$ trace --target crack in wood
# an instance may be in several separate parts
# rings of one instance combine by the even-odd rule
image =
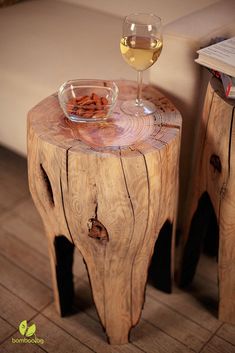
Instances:
[[[228,179],[230,175],[230,168],[231,160],[230,162],[231,156],[231,151],[232,137],[233,127],[233,123],[235,112],[235,106],[234,106],[232,111],[232,115],[230,127],[229,142],[228,157]]]
[[[154,141],[157,141],[161,143],[165,146],[169,145],[168,144],[168,143],[160,139],[155,138],[155,136],[153,136]]]
[[[172,124],[162,123],[161,126],[166,127],[175,128],[179,130],[181,130],[181,127],[178,125]]]
[[[129,247],[131,243],[133,238],[134,232],[135,222],[136,224],[134,208],[130,194],[128,187],[126,176],[125,174],[123,162],[121,153],[121,149],[119,150],[120,160],[121,166],[124,179],[124,181],[127,193],[130,203],[133,217],[133,221],[131,235],[129,243]],[[133,327],[133,298],[133,269],[134,261],[136,256],[134,256],[134,259],[132,263],[131,275],[130,288],[130,310],[131,324]],[[129,333],[130,335],[130,330]],[[127,251],[128,253],[128,250]]]
[[[98,207],[97,194],[95,199],[96,199],[94,203],[95,203],[94,217],[93,217],[89,219],[87,224],[88,230],[88,236],[95,239],[100,241],[100,243],[105,245],[109,240],[109,237],[108,232],[106,228],[98,219]],[[96,187],[96,184],[94,184],[94,187]]]
[[[69,159],[68,161],[69,157],[69,151],[72,147],[73,146],[69,147],[66,151],[66,173],[67,187],[69,191],[69,175],[68,171],[69,167]]]
[[[130,291],[130,309],[131,321],[132,327],[138,323],[140,319],[141,315],[141,311],[140,310],[139,316],[137,320],[138,321],[134,323],[133,316],[133,304],[132,306],[133,300],[133,295],[134,297],[133,288],[133,277],[134,265],[137,254],[140,248],[141,250],[142,248],[143,247],[139,247],[136,252],[133,258],[131,272]],[[149,176],[146,159],[144,154],[138,149],[136,149],[143,157],[146,170],[147,181],[148,189],[148,206],[147,217],[147,221],[146,225],[142,242],[143,245],[147,231],[149,219],[150,209],[150,189]],[[143,309],[145,301],[144,298],[145,298],[145,294],[143,295],[143,300],[142,309]],[[145,293],[147,282],[146,282],[144,290],[144,294]]]
[[[71,240],[74,245],[74,242],[71,231],[69,226],[67,217],[65,209],[64,201],[63,190],[62,185],[61,174],[60,177],[60,184],[61,198],[63,211],[66,224]]]
[[[205,133],[203,139],[202,151],[204,150],[205,146],[206,139],[208,127],[209,125],[209,123],[211,112],[212,107],[214,99],[215,93],[215,91],[214,91],[211,98],[210,106],[208,114],[208,118],[206,124]],[[201,155],[200,164],[201,166],[202,162],[203,153]]]
[[[148,190],[148,204],[147,219],[146,226],[143,239],[142,244],[144,243],[145,237],[146,235],[149,222],[150,206],[150,188],[149,175],[147,163],[145,155],[138,149],[137,150],[143,157],[145,167],[146,171],[147,182]]]
[[[128,187],[126,176],[125,174],[123,162],[121,153],[121,149],[120,148],[119,153],[121,166],[124,179],[125,186],[127,194],[129,199],[132,212],[133,217],[133,221],[131,235],[129,245],[131,242],[133,237],[134,231],[134,226],[136,222],[135,217],[134,207],[130,194]]]
[[[99,218],[98,217],[98,203],[96,200],[95,214],[95,219]]]
[[[231,120],[230,127],[229,136],[228,153],[228,172],[227,177],[225,181],[222,185],[220,191],[220,196],[219,211],[218,209],[219,215],[219,223],[220,221],[220,216],[221,202],[222,200],[225,196],[227,189],[228,182],[230,177],[230,173],[231,157],[231,149],[232,141],[233,127],[233,123],[235,112],[235,107],[233,107]]]

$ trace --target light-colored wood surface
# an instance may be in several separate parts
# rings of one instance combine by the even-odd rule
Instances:
[[[219,318],[223,321],[235,324],[235,181],[235,105],[234,100],[225,99],[222,85],[217,79],[213,78],[208,85],[207,94],[205,98],[203,113],[201,117],[199,135],[196,144],[196,162],[195,173],[193,177],[193,188],[185,215],[185,222],[183,232],[183,256],[188,256],[188,263],[183,263],[182,268],[181,278],[183,278],[185,273],[190,270],[190,266],[195,267],[196,263],[194,264],[190,263],[190,251],[193,255],[193,250],[189,243],[193,241],[190,232],[194,226],[190,227],[193,222],[193,218],[198,207],[198,202],[202,195],[206,193],[209,195],[217,221],[219,234],[219,252],[218,256],[219,260],[218,273],[219,297]],[[207,222],[207,214],[205,209],[205,216],[201,215],[201,221],[206,224]],[[202,231],[203,223],[198,229],[198,237]]]
[[[51,289],[49,289],[51,301],[41,310],[34,309],[30,303],[35,301],[35,296],[41,296],[41,292],[30,290],[27,297],[23,289],[18,285],[25,280],[25,274],[37,281],[31,268],[37,266],[36,259],[33,265],[31,256],[26,256],[23,266],[14,260],[14,255],[17,251],[20,241],[25,248],[25,252],[35,254],[35,259],[41,257],[49,264],[48,252],[44,248],[45,238],[41,221],[27,192],[27,182],[21,191],[27,195],[16,204],[11,192],[8,200],[10,207],[4,206],[4,212],[0,214],[0,244],[5,244],[6,230],[11,242],[12,250],[5,253],[6,258],[11,262],[13,267],[21,270],[8,272],[7,268],[3,269],[12,280],[4,282],[0,271],[0,316],[3,321],[0,332],[0,352],[19,353],[19,345],[11,344],[11,338],[19,337],[18,325],[24,319],[37,324],[37,337],[47,338],[42,348],[38,345],[26,344],[20,347],[27,353],[34,353],[45,352],[56,353],[58,348],[55,331],[51,329],[51,322],[54,324],[59,333],[65,332],[64,339],[59,341],[60,349],[64,352],[70,352],[75,340],[79,341],[79,346],[84,345],[93,352],[102,353],[137,353],[144,352],[148,353],[203,352],[233,353],[235,349],[234,334],[235,326],[223,324],[216,318],[217,286],[214,280],[214,273],[217,267],[216,261],[202,255],[193,285],[187,293],[174,287],[172,295],[161,292],[148,283],[146,294],[146,305],[143,311],[144,318],[142,317],[138,326],[131,331],[131,341],[128,345],[116,346],[107,345],[92,299],[86,271],[80,254],[75,249],[75,267],[76,314],[66,318],[60,318],[55,311]],[[7,152],[0,147],[0,163],[5,165],[5,169],[0,169],[0,178],[4,172],[6,179],[13,181],[13,185],[22,184],[25,173],[12,173],[12,167],[27,170],[26,161],[12,153]],[[37,275],[44,278],[46,269],[48,278],[50,275],[50,269],[47,265],[44,270],[40,264]],[[189,326],[184,325],[184,333],[180,332],[181,323],[186,317],[190,323]],[[204,329],[199,349],[198,332]],[[160,317],[158,316],[159,304],[162,304]],[[44,321],[39,320],[38,312],[44,317]],[[0,195],[4,186],[0,183]],[[14,223],[14,227],[10,227],[10,223]],[[204,335],[209,331],[209,336]],[[22,225],[19,220],[23,221]]]
[[[139,322],[144,300],[148,269],[158,235],[165,222],[170,222],[175,230],[178,189],[178,168],[181,128],[181,116],[168,100],[159,93],[153,86],[144,87],[144,97],[157,103],[159,111],[153,116],[142,117],[124,116],[120,109],[121,100],[130,98],[136,89],[135,84],[123,82],[119,82],[120,95],[111,120],[106,123],[91,123],[83,124],[69,123],[62,113],[55,95],[48,98],[31,110],[28,119],[28,161],[30,190],[36,206],[42,218],[48,236],[56,306],[61,315],[65,312],[61,299],[66,293],[65,287],[60,291],[58,275],[59,262],[58,253],[54,246],[59,236],[64,236],[79,249],[86,263],[95,302],[101,322],[107,334],[109,342],[113,344],[127,344],[130,330]],[[174,234],[171,248],[167,251],[172,252],[173,260]],[[71,290],[70,301],[72,297],[72,287],[68,284]],[[64,246],[62,250],[64,258]]]

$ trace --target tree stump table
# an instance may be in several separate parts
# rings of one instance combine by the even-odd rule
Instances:
[[[219,301],[219,319],[226,322],[235,324],[235,118],[235,101],[230,99],[225,99],[223,86],[218,79],[213,78],[208,85],[204,106],[199,128],[199,134],[197,139],[195,151],[196,151],[193,186],[185,216],[182,238],[182,252],[179,279],[180,285],[184,287],[190,284],[194,276],[204,240],[209,239],[209,244],[219,242],[218,267]]]
[[[144,301],[148,269],[158,235],[166,220],[175,226],[178,191],[178,171],[181,125],[181,116],[171,103],[152,86],[144,87],[143,93],[146,98],[155,102],[159,109],[158,115],[141,118],[122,115],[119,106],[121,101],[135,94],[136,86],[133,82],[119,81],[119,99],[111,120],[106,123],[85,123],[79,124],[68,122],[58,104],[57,94],[48,97],[30,111],[28,117],[28,170],[30,190],[35,204],[41,216],[49,242],[49,246],[55,301],[58,311],[63,316],[71,310],[73,295],[73,284],[72,267],[74,245],[81,252],[87,267],[94,300],[101,322],[111,344],[122,344],[128,342],[130,329],[138,323]],[[174,252],[174,234],[171,243],[165,250],[157,254],[158,261],[163,264],[162,268],[158,267],[159,277],[168,276],[168,281],[172,280],[173,260],[167,262],[162,257],[168,252],[168,260]],[[160,128],[156,121],[156,117],[161,116],[162,122]]]

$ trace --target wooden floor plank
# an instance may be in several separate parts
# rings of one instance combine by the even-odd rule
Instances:
[[[19,202],[24,198],[26,197],[26,195],[20,191],[16,192],[13,190],[0,180],[0,196],[1,194],[0,201],[0,221],[1,219],[1,218]]]
[[[0,317],[0,344],[10,335],[15,331],[15,328],[11,325],[5,320]]]
[[[57,353],[87,353],[94,352],[84,344],[83,344],[78,340],[74,338],[69,334],[46,318],[40,314],[33,320],[37,326],[37,337],[43,338],[45,341],[43,347],[47,352],[52,353],[56,352]]]
[[[2,344],[0,347],[1,347],[1,353],[8,353],[8,352],[5,347],[4,348]]]
[[[17,329],[21,321],[26,319],[27,320],[34,316],[37,312],[23,301],[14,295],[5,288],[4,287],[0,285],[1,310],[0,313],[1,317],[7,321],[13,326]]]
[[[49,258],[43,256],[25,243],[21,241],[13,235],[0,228],[0,253],[6,257],[19,267],[23,269],[26,272],[30,274],[41,282],[43,282],[46,286],[51,287],[51,283],[50,268]],[[31,270],[33,266],[33,271]]]
[[[27,222],[27,223],[16,214],[13,210],[12,213],[8,214],[1,221],[1,228],[11,234],[15,236],[24,243],[29,244],[35,250],[39,252],[44,256],[48,256],[47,239],[43,232]]]
[[[82,278],[83,277],[87,278],[87,270],[81,254],[78,249],[75,248],[74,255],[73,273],[77,276]]]
[[[142,319],[138,326],[132,330],[131,336],[131,340],[134,344],[147,352],[152,353],[156,352],[157,353],[193,353],[194,351],[189,348],[185,346],[181,343],[167,335],[167,334],[160,330],[143,320]]]
[[[204,278],[197,275],[190,289],[184,290],[179,289],[176,285],[170,295],[157,290],[151,286],[147,286],[147,294],[151,296],[154,299],[163,303],[176,312],[181,313],[186,317],[196,323],[208,330],[215,332],[221,324],[217,318],[218,312],[218,288],[213,283],[209,282]]]
[[[212,335],[211,331],[206,330],[197,324],[194,323],[180,314],[176,313],[160,303],[157,302],[151,298],[147,296],[142,316],[144,319],[159,328],[170,336],[178,340],[192,349],[196,351],[199,351]]]
[[[202,353],[235,353],[235,346],[231,344],[216,336],[214,336],[204,348],[201,352]]]
[[[16,205],[12,210],[13,212],[25,222],[30,225],[37,228],[40,232],[44,232],[44,229],[42,221],[38,212],[37,211],[32,199],[30,195],[29,197],[25,199]]]
[[[23,157],[4,147],[0,145],[0,165],[1,175],[5,172],[6,172],[15,177],[22,179],[26,178],[27,180],[27,162],[26,158]]]
[[[0,193],[0,214],[6,211],[11,209],[18,201],[24,198],[29,196],[27,173],[27,164],[26,159],[21,157],[6,149],[0,146]]]
[[[28,198],[17,205],[12,211],[7,213],[4,218],[1,219],[0,238],[2,234],[4,237],[4,231],[15,236],[19,241],[22,241],[21,250],[29,244],[34,251],[31,250],[31,256],[35,255],[38,259],[37,252],[46,257],[46,261],[49,265],[49,260],[47,244],[47,239],[44,233],[43,227],[37,212],[34,206],[32,201]],[[79,276],[86,275],[86,268],[81,255],[79,251],[75,248],[74,257],[74,262],[73,269],[74,275]],[[50,278],[50,268],[45,265],[48,270],[47,274],[45,278],[47,284],[50,285],[47,278]],[[39,266],[42,261],[42,259],[39,263]],[[18,252],[21,254],[21,251]]]
[[[11,292],[37,310],[41,310],[43,308],[52,301],[52,291],[47,287],[33,278],[18,267],[11,263],[4,257],[0,254],[0,278],[1,284],[5,287]],[[31,272],[36,264],[32,264]]]
[[[209,281],[213,282],[217,287],[218,283],[218,264],[215,257],[211,257],[204,255],[200,257],[200,258],[197,269],[197,273],[205,278]]]
[[[139,353],[142,351],[130,344],[123,345],[119,346],[111,346],[107,344],[106,337],[101,326],[99,322],[95,321],[83,312],[81,311],[77,313],[77,314],[67,318],[60,318],[55,311],[54,305],[49,305],[42,313],[59,326],[84,343],[96,352],[99,353]]]
[[[17,334],[14,334],[3,343],[0,347],[0,352],[3,353],[41,353],[46,352],[37,344],[27,343],[12,343],[12,338],[14,339],[18,338],[22,338],[19,333],[15,333]]]
[[[50,352],[63,353],[67,352],[75,353],[79,352],[84,353],[93,352],[93,351],[64,331],[64,330],[57,326],[42,315],[39,315],[34,318],[32,322],[36,324],[36,337],[44,339],[44,343],[39,345],[40,344],[15,344],[11,343],[11,338],[7,339],[2,346],[8,352],[17,353],[21,351],[32,353],[43,352],[41,348],[46,351],[50,353]],[[22,338],[19,332],[18,332],[11,336],[14,338]]]
[[[95,305],[93,301],[92,294],[89,281],[87,276],[85,277],[86,276],[83,277],[78,279],[75,284],[75,299],[74,304],[77,309],[83,311],[92,318],[98,322],[99,322],[99,320],[96,309],[95,310]]]
[[[43,239],[47,246],[47,240],[45,236],[44,235],[44,230],[42,222],[40,217],[37,211],[31,198],[31,197],[24,200],[17,205],[13,210],[14,214],[21,219],[27,224],[33,227],[29,228],[34,229],[36,228],[40,233],[40,237],[39,235],[40,240]],[[78,249],[75,248],[74,257],[74,261],[73,270],[75,275],[78,276],[82,276],[87,274],[85,264],[84,264],[82,256]],[[47,256],[47,252],[44,254]]]
[[[235,325],[232,325],[224,323],[220,329],[218,330],[216,334],[221,338],[225,339],[224,340],[229,342],[235,346]]]

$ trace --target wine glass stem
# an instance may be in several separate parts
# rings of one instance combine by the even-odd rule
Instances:
[[[137,76],[137,90],[136,105],[138,106],[142,106],[143,102],[142,104],[142,87],[143,73],[142,71],[138,71]]]

